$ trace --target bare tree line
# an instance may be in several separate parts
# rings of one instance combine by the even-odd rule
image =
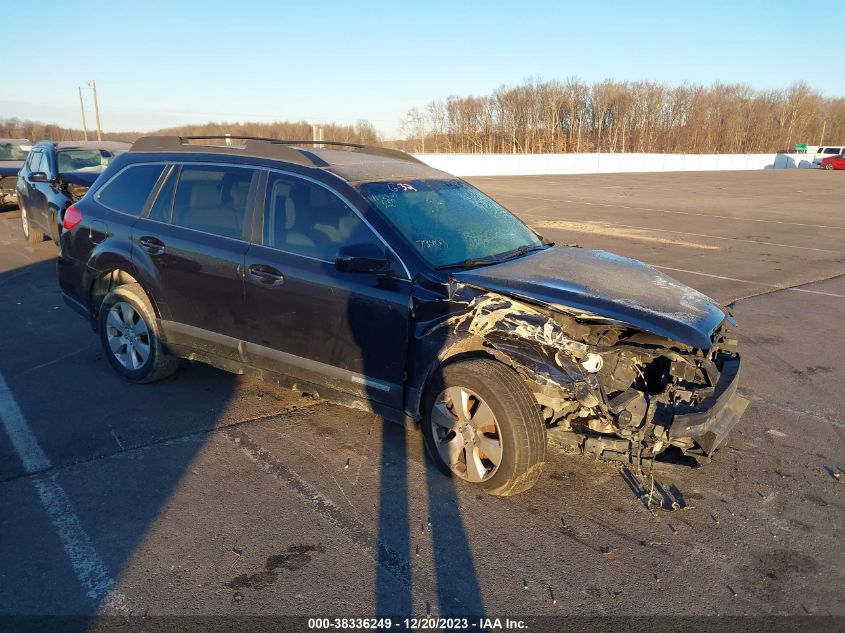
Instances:
[[[204,135],[222,135],[226,134],[284,139],[305,140],[313,138],[313,125],[307,121],[291,122],[259,123],[255,122],[233,123],[227,122],[177,126],[150,132],[116,132],[104,133],[103,139],[133,141],[142,136],[151,135],[179,135],[183,136]],[[53,140],[58,141],[81,140],[85,137],[81,129],[66,128],[53,124],[45,124],[40,122],[15,118],[1,118],[0,123],[0,137],[27,138],[34,142],[40,140]],[[329,140],[367,144],[378,144],[380,139],[374,126],[368,120],[360,120],[355,125],[321,124],[324,139]],[[89,131],[89,138],[94,138],[93,134]]]
[[[677,86],[645,81],[629,82],[602,81],[591,85],[572,77],[565,81],[529,81],[516,87],[502,87],[487,96],[450,97],[410,109],[402,123],[403,139],[385,143],[414,152],[508,153],[607,152],[736,153],[790,151],[796,143],[835,144],[845,143],[845,98],[826,98],[802,82],[781,90],[758,91],[742,84],[687,85]],[[311,122],[273,122],[213,123],[178,126],[150,132],[105,132],[104,139],[132,141],[147,134],[209,135],[226,134],[292,139],[312,139],[313,129]],[[0,136],[58,140],[82,140],[82,130],[14,118],[0,118]],[[321,124],[325,140],[377,144],[382,140],[372,123],[362,119],[354,125]]]
[[[450,97],[430,102],[425,108],[412,107],[403,121],[401,148],[414,152],[504,153],[610,152],[749,153],[785,151],[797,144],[845,143],[845,98],[826,98],[802,82],[782,90],[757,91],[744,84],[703,86],[699,85],[672,86],[648,81],[626,82],[605,81],[591,85],[572,77],[564,82],[530,81],[515,87],[502,87],[487,96]]]

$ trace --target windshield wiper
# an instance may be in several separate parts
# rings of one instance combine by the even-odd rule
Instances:
[[[487,257],[485,258],[471,258],[452,264],[437,266],[437,270],[460,269],[473,268],[475,267],[500,263],[500,259],[493,257]]]
[[[550,246],[550,244],[532,244],[530,245],[524,245],[506,252],[487,257],[469,259],[456,263],[437,267],[438,270],[454,269],[459,268],[470,268],[487,265],[492,265],[520,257],[530,252],[538,250],[544,250]]]
[[[533,244],[531,245],[524,245],[500,255],[498,261],[504,261],[517,258],[534,251],[540,250],[544,250],[549,247],[545,244]]]

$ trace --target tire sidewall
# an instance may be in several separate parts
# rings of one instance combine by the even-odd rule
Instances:
[[[138,299],[133,292],[127,290],[123,287],[118,287],[107,295],[101,305],[98,315],[98,328],[103,351],[114,370],[126,379],[132,382],[143,382],[152,372],[156,365],[161,345],[156,326],[155,317],[148,305]],[[133,307],[144,320],[150,336],[150,353],[144,365],[136,370],[132,370],[122,365],[111,350],[108,341],[106,327],[106,320],[111,309],[114,305],[121,301],[127,303]]]
[[[485,490],[497,490],[504,486],[518,475],[517,471],[518,463],[517,447],[522,441],[519,430],[516,425],[520,423],[513,418],[519,413],[508,410],[493,385],[489,384],[462,363],[457,362],[440,368],[429,382],[422,403],[422,429],[426,450],[435,462],[439,470],[454,479],[460,479],[441,458],[434,439],[431,411],[437,397],[447,387],[461,386],[472,390],[491,407],[499,428],[502,451],[502,459],[496,472],[490,477],[481,482],[473,484]],[[516,384],[517,388],[525,388],[520,384]]]
[[[31,230],[31,226],[29,220],[27,212],[23,204],[19,204],[19,207],[21,215],[21,227],[24,237],[28,241],[30,238]]]

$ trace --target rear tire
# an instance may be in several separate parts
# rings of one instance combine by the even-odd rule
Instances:
[[[171,354],[161,342],[156,318],[148,297],[140,284],[133,283],[119,286],[110,292],[103,301],[98,314],[99,333],[104,352],[112,367],[126,380],[136,383],[148,383],[161,380],[173,374],[179,366],[179,358]]]
[[[447,365],[429,382],[422,404],[424,442],[428,453],[440,470],[449,476],[471,482],[489,494],[500,496],[510,496],[529,490],[541,476],[546,450],[545,426],[535,399],[518,375],[506,365],[491,359],[472,359]]]
[[[19,203],[19,207],[21,215],[21,220],[22,230],[25,238],[28,243],[39,243],[44,241],[44,232],[33,225],[29,220],[27,212],[23,204]]]

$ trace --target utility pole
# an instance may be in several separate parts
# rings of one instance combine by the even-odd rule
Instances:
[[[95,80],[91,80],[91,85],[93,93],[93,97],[95,109],[95,115],[97,136],[97,140],[102,142],[102,136],[100,124],[99,110],[97,93],[96,84]]]
[[[81,87],[78,87],[79,97],[81,109],[84,134],[84,140],[88,142],[88,136],[86,119],[85,114],[84,104],[82,96]]]

